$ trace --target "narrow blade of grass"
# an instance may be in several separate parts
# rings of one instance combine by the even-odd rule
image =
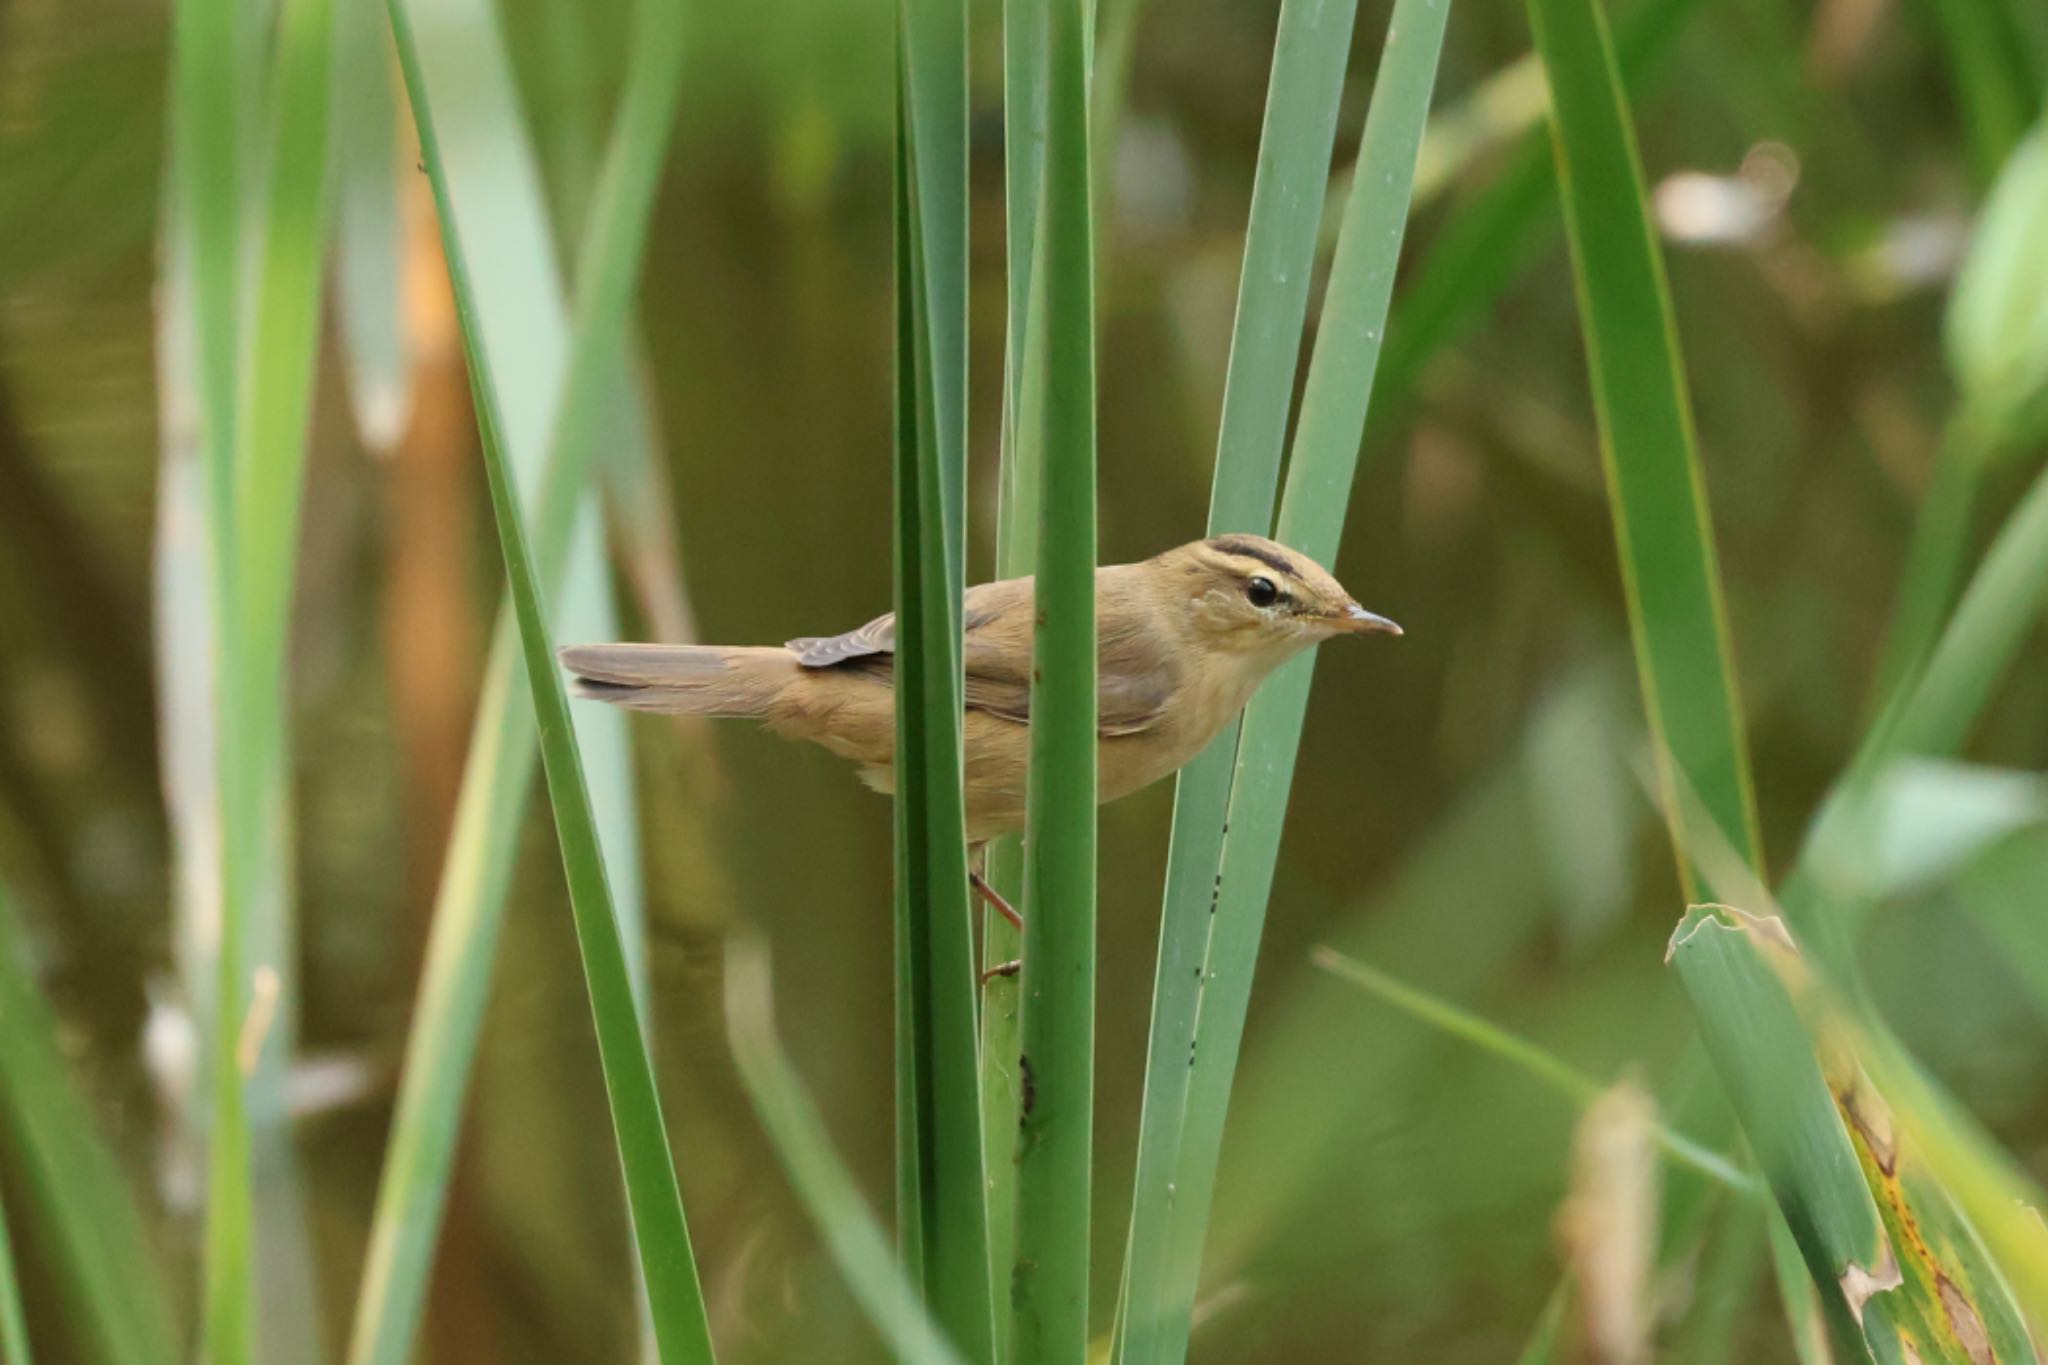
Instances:
[[[1018,1129],[1014,1269],[1011,1281],[1016,1359],[1046,1362],[1080,1360],[1087,1352],[1094,1073],[1096,834],[1096,462],[1094,261],[1089,100],[1092,6],[1085,0],[1050,0],[1047,18],[1047,135],[1028,343],[1018,424],[1019,442],[1041,471],[1026,844],[1025,917],[1030,927],[1020,980],[1022,1103]]]
[[[1674,790],[1674,768],[1700,797],[1701,806],[1753,868],[1761,865],[1761,850],[1712,532],[1662,258],[1647,216],[1642,170],[1606,24],[1594,0],[1528,0],[1531,23],[1551,88],[1551,126],[1585,343],[1640,681],[1661,777],[1662,799],[1688,889],[1696,883]]]
[[[576,314],[565,327],[539,183],[494,21],[481,5],[462,22],[422,25],[418,38],[427,90],[451,93],[443,113],[493,130],[445,164],[465,240],[488,247],[470,263],[477,279],[489,279],[493,301],[479,320],[488,338],[513,349],[521,393],[514,447],[540,466],[528,499],[539,578],[554,589],[573,563],[586,587],[556,610],[565,629],[594,638],[608,632],[609,610],[596,611],[604,569],[587,473],[601,404],[620,354],[620,335],[644,251],[648,216],[667,147],[686,35],[684,11],[652,2],[638,10],[639,34],[579,260]],[[510,606],[500,611],[440,887],[349,1343],[350,1365],[401,1365],[410,1358],[426,1292],[523,813],[539,753]],[[580,739],[624,739],[602,707],[575,717]],[[612,825],[608,853],[623,831]],[[546,365],[560,365],[559,388]]]
[[[1405,226],[1413,173],[1435,79],[1449,5],[1432,0],[1397,0],[1364,128],[1352,200],[1346,210],[1305,390],[1276,536],[1323,564],[1334,561],[1363,431]],[[1247,708],[1230,793],[1206,949],[1200,958],[1199,998],[1185,1046],[1188,1072],[1182,1138],[1174,1167],[1165,1234],[1166,1265],[1151,1351],[1143,1359],[1179,1359],[1185,1351],[1223,1134],[1312,673],[1312,655],[1279,669]]]
[[[1320,4],[1288,0],[1279,14],[1229,357],[1207,533],[1266,532],[1271,524],[1331,153],[1357,0]],[[1131,1219],[1115,1331],[1119,1359],[1152,1360],[1162,1315],[1169,1212],[1184,1120],[1187,1077],[1185,1058],[1200,995],[1192,974],[1205,951],[1239,733],[1235,719],[1177,776],[1150,1026]]]
[[[651,1063],[640,1024],[566,696],[557,670],[519,499],[505,451],[496,377],[477,316],[476,299],[409,16],[400,0],[392,0],[391,18],[422,149],[443,226],[443,243],[463,330],[477,404],[479,428],[557,828],[627,1193],[657,1343],[663,1361],[710,1361],[713,1357],[706,1314]]]
[[[65,1064],[56,1022],[21,958],[22,932],[13,903],[0,888],[0,1045],[0,1129],[16,1179],[12,1186],[14,1227],[29,1230],[73,1338],[92,1358],[114,1365],[171,1365],[181,1339],[148,1238],[135,1189],[105,1143]]]
[[[1962,400],[1955,422],[1971,437],[1972,453],[1983,459],[2027,453],[2048,436],[2048,264],[2038,246],[2048,228],[2048,121],[2043,122],[2014,149],[1986,198],[1968,252],[1959,271],[1944,320],[1944,348]]]
[[[969,1359],[992,1357],[994,1325],[977,1051],[976,975],[964,834],[961,603],[964,584],[966,367],[966,15],[958,0],[900,0],[897,67],[895,581],[897,625],[896,982],[898,1227],[905,1264],[939,1327]]]
[[[805,1208],[812,1217],[844,1279],[896,1359],[919,1365],[949,1365],[961,1358],[940,1335],[901,1274],[886,1235],[833,1146],[827,1130],[776,1035],[765,944],[744,937],[728,944],[725,959],[725,1014],[735,1062],[755,1110]]]

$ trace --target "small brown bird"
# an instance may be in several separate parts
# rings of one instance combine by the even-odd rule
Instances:
[[[1099,801],[1111,801],[1174,772],[1196,756],[1243,707],[1269,672],[1298,653],[1338,634],[1402,633],[1396,623],[1364,609],[1320,565],[1261,536],[1228,535],[1182,545],[1142,562],[1097,569]],[[886,615],[843,635],[792,640],[782,647],[610,644],[564,647],[559,659],[576,677],[576,695],[654,712],[758,718],[781,736],[812,741],[861,765],[862,779],[883,793],[894,789],[894,615]],[[979,585],[964,595],[966,837],[973,846],[1024,826],[1032,662],[1033,580],[1027,577]]]

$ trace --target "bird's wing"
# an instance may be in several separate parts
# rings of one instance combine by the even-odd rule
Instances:
[[[1020,723],[1029,721],[1033,581],[1028,577],[980,585],[968,591],[963,598],[965,706]],[[1162,715],[1178,678],[1170,651],[1149,629],[1104,634],[1099,663],[1098,730],[1104,736],[1136,733],[1151,727]],[[878,673],[892,673],[896,623],[892,613],[838,636],[790,640],[787,645],[804,668],[825,668],[851,664]]]
[[[875,618],[856,629],[832,637],[806,637],[789,640],[785,645],[796,657],[799,664],[807,668],[829,668],[861,659],[885,658],[894,654],[896,639],[896,616],[891,612]],[[1020,596],[1027,609],[1030,601],[1029,579],[983,584],[970,589],[963,597],[963,623],[969,642],[969,656],[972,660],[976,631],[1003,616]]]
[[[895,642],[895,615],[891,613],[878,617],[854,630],[830,637],[806,637],[788,640],[785,645],[796,657],[801,667],[818,669],[833,667],[853,660],[893,653]]]

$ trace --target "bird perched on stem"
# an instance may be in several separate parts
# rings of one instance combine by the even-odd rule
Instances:
[[[1099,800],[1111,801],[1174,772],[1194,758],[1243,707],[1267,674],[1299,652],[1340,634],[1402,633],[1395,623],[1360,606],[1323,567],[1267,538],[1241,534],[1194,541],[1140,562],[1097,569]],[[840,636],[795,639],[780,647],[622,644],[574,645],[559,652],[580,696],[652,712],[757,718],[778,735],[812,741],[859,764],[864,781],[884,793],[894,787],[894,617],[887,614]],[[963,597],[966,833],[971,846],[1020,828],[1025,820],[1034,619],[1033,580],[1027,576],[973,587]]]

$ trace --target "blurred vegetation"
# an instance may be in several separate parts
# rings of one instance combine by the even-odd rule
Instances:
[[[1645,779],[1644,730],[1568,261],[1553,195],[1485,256],[1508,284],[1457,273],[1467,320],[1428,353],[1400,355],[1412,286],[1530,158],[1530,105],[1480,97],[1531,45],[1520,9],[1471,4],[1452,16],[1423,180],[1340,560],[1344,582],[1408,629],[1398,647],[1329,651],[1311,701],[1220,1173],[1193,1359],[1511,1361],[1555,1302],[1575,1111],[1540,1079],[1314,967],[1322,943],[1508,1028],[1599,1080],[1646,1076],[1675,1128],[1725,1152],[1737,1146],[1663,950],[1684,902]],[[1780,876],[1876,711],[1900,579],[1943,459],[1970,461],[1950,521],[1957,568],[1933,621],[2041,466],[2039,336],[1989,302],[1946,311],[1973,224],[2048,91],[2048,9],[2002,0],[1822,0],[1810,7],[1633,0],[1611,14],[1622,35],[1665,25],[1669,48],[1629,67],[1634,113],[1683,345],[1748,730],[1766,870]],[[58,1045],[143,1206],[141,1230],[171,1287],[194,1283],[203,1195],[186,1112],[197,1040],[181,993],[156,682],[158,469],[171,435],[159,396],[168,32],[163,9],[109,0],[0,3],[0,870]],[[751,6],[698,4],[629,347],[660,461],[613,506],[628,634],[756,643],[849,627],[890,603],[892,25],[890,6],[768,0]],[[312,1239],[321,1359],[343,1349],[501,570],[423,182],[409,135],[392,149],[404,235],[396,409],[378,410],[332,307],[315,381],[290,657],[299,1054],[286,1086]],[[877,1209],[893,1184],[889,810],[829,756],[735,726],[636,725],[656,1058],[715,1338],[726,1360],[848,1359],[882,1349],[781,1172],[730,1060],[721,990],[723,935],[743,923],[767,939],[783,1038],[827,1130]],[[1190,539],[1202,526],[1276,5],[1132,5],[1126,97],[1114,147],[1098,147],[1100,547],[1110,563]],[[529,810],[421,1340],[429,1361],[626,1359],[636,1335],[630,1238],[553,835]],[[1902,1041],[2038,1182],[2048,1175],[2048,802],[2048,641],[2032,633],[1943,781],[1920,787],[1900,844],[1949,817],[1995,831],[1920,875],[1875,877],[1857,951],[1870,997]],[[1109,1303],[1123,1240],[1171,796],[1163,784],[1102,813],[1095,1291]],[[577,242],[631,48],[627,7],[502,0],[501,13],[559,241]],[[1653,1287],[1661,1359],[1792,1361],[1767,1252],[1734,1194],[1707,1192],[1666,1216],[1673,1254]],[[969,578],[991,565],[1005,334],[998,8],[976,5],[971,88]],[[58,1286],[76,1253],[34,1199],[48,1147],[12,1117],[0,1131],[0,1193],[38,1360],[145,1359],[83,1333]],[[1336,158],[1350,164],[1383,26],[1370,6],[1358,23]],[[2038,190],[2011,190],[2014,253],[2048,239]],[[2006,424],[1975,446],[1955,434],[1963,414]]]

